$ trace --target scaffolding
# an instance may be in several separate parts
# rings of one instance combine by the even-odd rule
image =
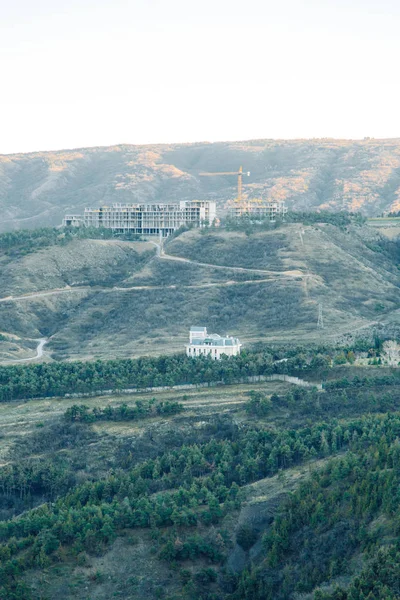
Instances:
[[[65,215],[63,225],[69,226],[81,224],[87,227],[111,229],[117,233],[132,233],[142,235],[160,235],[165,238],[181,227],[190,224],[201,227],[212,224],[216,217],[216,203],[211,201],[194,200],[190,201],[183,201],[179,203],[127,204],[116,203],[111,206],[104,206],[96,208],[85,208],[83,216],[73,215]]]
[[[234,205],[229,207],[229,216],[234,219],[240,218],[245,215],[249,215],[254,220],[267,218],[271,221],[275,221],[278,217],[284,217],[288,210],[283,201],[265,201],[261,199],[248,199],[250,200],[243,201],[241,205]]]

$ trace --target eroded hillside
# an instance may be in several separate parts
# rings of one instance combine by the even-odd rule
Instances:
[[[189,327],[194,324],[205,324],[210,330],[238,335],[245,344],[261,341],[290,341],[335,340],[337,336],[384,324],[395,325],[398,319],[400,275],[395,258],[388,251],[379,233],[367,227],[354,225],[342,229],[327,223],[306,225],[296,223],[265,231],[244,232],[215,229],[208,231],[191,230],[167,242],[159,256],[154,243],[75,239],[62,246],[51,246],[32,251],[26,255],[0,256],[3,266],[0,277],[2,293],[0,300],[0,348],[2,360],[35,357],[34,340],[47,338],[46,354],[55,358],[94,358],[164,353],[182,351]],[[325,328],[322,332],[317,327],[319,305],[322,305]]]
[[[262,197],[274,200],[285,200],[289,207],[300,210],[323,208],[360,211],[369,216],[400,209],[400,139],[378,140],[371,139],[360,141],[323,139],[325,140],[259,140],[243,142],[140,146],[125,145],[109,147],[0,156],[0,232],[18,228],[60,224],[65,212],[82,213],[84,206],[128,202],[173,201],[196,198],[216,200],[220,210],[236,193],[236,178],[232,176],[204,177],[201,172],[233,172],[241,165],[252,174],[244,180],[246,193],[251,197]]]

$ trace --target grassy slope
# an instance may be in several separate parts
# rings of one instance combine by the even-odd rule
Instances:
[[[293,223],[272,231],[252,234],[190,231],[167,243],[164,251],[173,256],[221,266],[246,268],[250,271],[201,266],[187,262],[160,259],[154,256],[154,247],[144,243],[93,240],[75,240],[66,246],[46,248],[23,257],[0,257],[5,266],[0,276],[3,298],[72,286],[72,291],[14,301],[0,302],[0,330],[24,338],[52,337],[48,349],[64,357],[89,357],[137,355],[181,350],[186,341],[188,328],[194,324],[205,324],[212,330],[237,334],[246,342],[265,340],[313,340],[320,335],[316,327],[318,304],[322,302],[326,328],[324,339],[380,321],[395,319],[397,314],[399,273],[394,264],[383,254],[370,249],[378,233],[367,228],[354,228],[344,231],[330,225],[308,226]],[[14,355],[3,346],[4,359]]]
[[[289,206],[301,209],[323,207],[339,209],[361,210],[369,215],[379,214],[384,210],[399,210],[398,192],[400,181],[400,141],[395,139],[358,141],[332,140],[307,140],[285,141],[262,140],[238,142],[140,146],[123,145],[111,147],[0,156],[0,208],[2,215],[0,232],[17,228],[59,224],[65,212],[81,213],[85,206],[103,203],[138,201],[158,201],[190,199],[194,197],[216,199],[221,207],[236,194],[236,177],[201,177],[200,172],[234,171],[242,164],[252,175],[244,182],[250,195],[286,200]]]
[[[6,256],[1,256],[0,287],[3,297],[10,295],[16,296],[32,292],[62,288],[66,286],[109,285],[119,281],[136,269],[143,259],[143,254],[151,256],[154,252],[154,248],[149,244],[141,243],[121,242],[114,240],[74,240],[65,246],[52,246],[22,257],[11,259]]]

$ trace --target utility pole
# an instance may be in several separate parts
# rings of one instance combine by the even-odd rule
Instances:
[[[322,304],[320,303],[318,306],[318,321],[317,325],[318,329],[324,329],[323,316]]]

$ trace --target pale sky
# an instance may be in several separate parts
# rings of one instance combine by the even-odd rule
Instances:
[[[339,138],[400,137],[400,95],[399,68],[400,46],[400,2],[396,0],[216,0],[6,0],[0,0],[0,153],[10,153],[129,143],[135,144],[234,140],[258,138],[295,138],[334,137]]]

